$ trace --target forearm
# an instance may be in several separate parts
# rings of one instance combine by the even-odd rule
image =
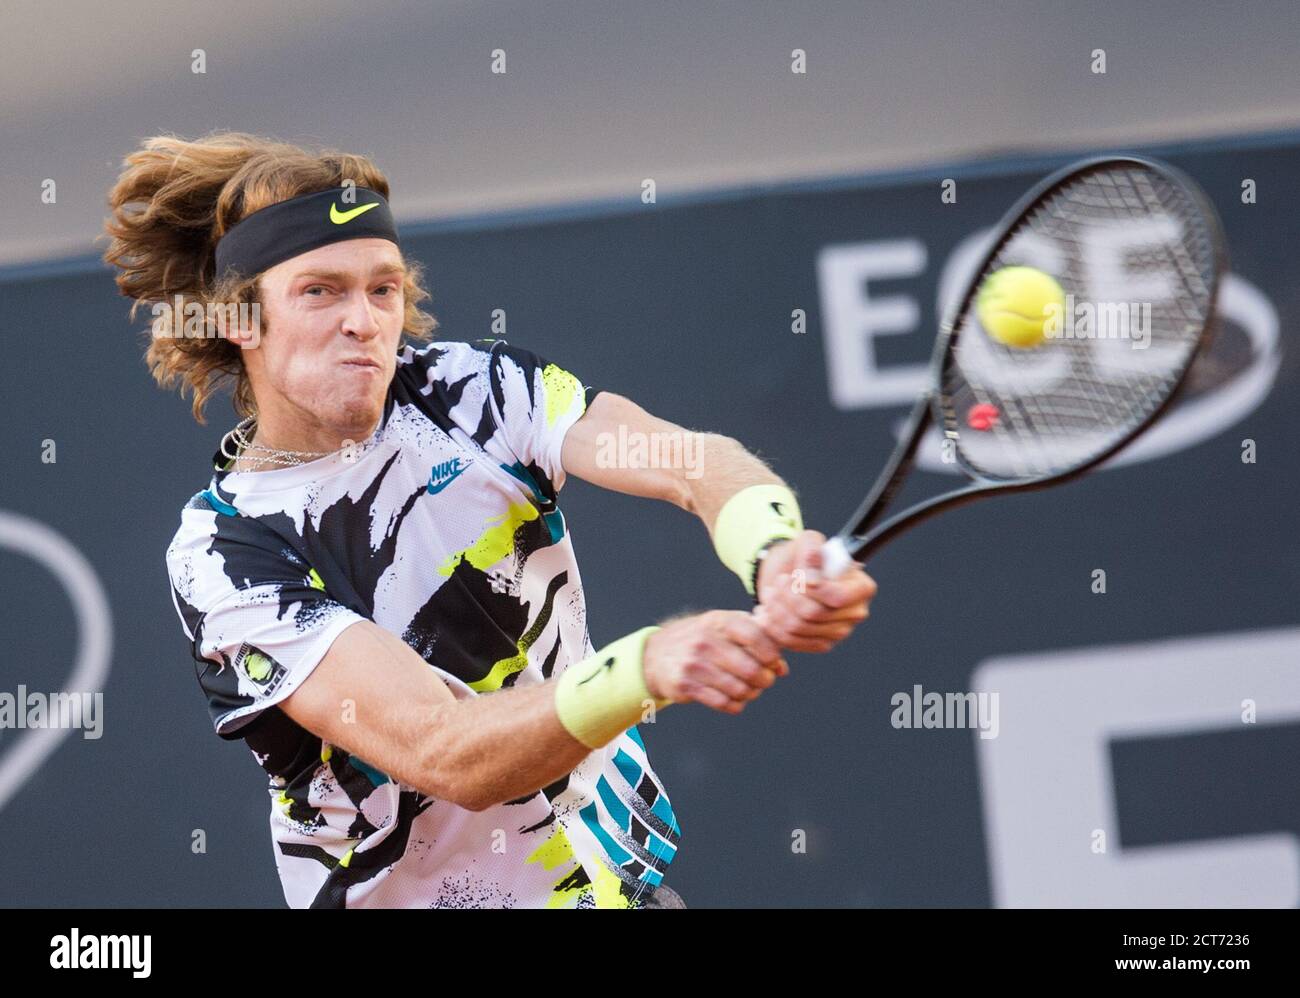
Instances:
[[[556,680],[458,699],[445,681],[400,637],[368,620],[343,630],[318,666],[280,706],[299,725],[403,783],[429,795],[475,810],[530,794],[569,773],[593,750],[565,728],[556,710]]]
[[[707,435],[708,443],[703,447],[704,459],[699,463],[703,473],[683,478],[686,500],[679,505],[701,517],[721,561],[739,577],[746,590],[757,598],[757,577],[766,551],[782,539],[793,538],[802,528],[802,517],[794,491],[759,458],[734,439],[718,435]]]
[[[744,488],[759,484],[787,485],[764,462],[735,439],[718,434],[701,434],[700,455],[697,469],[689,469],[683,476],[683,508],[699,517],[713,537],[719,512],[729,499]]]
[[[645,661],[645,647],[662,628],[651,624],[609,643],[591,656],[564,669],[553,679],[536,686],[509,689],[446,706],[434,720],[439,743],[428,758],[444,768],[443,781],[455,780],[462,805],[476,809],[528,796],[572,771],[590,752],[606,745],[635,724],[647,720],[650,713],[673,702],[673,694],[652,694]]]
[[[555,708],[555,682],[551,681],[536,685],[509,688],[481,696],[440,705],[428,730],[428,784],[448,788],[448,797],[473,810],[525,797],[570,773],[593,750],[574,738],[560,721]]]

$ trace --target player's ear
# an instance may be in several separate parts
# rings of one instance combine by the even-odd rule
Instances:
[[[259,302],[219,305],[214,310],[214,323],[216,327],[216,335],[223,337],[242,349],[255,349],[260,343],[262,330],[261,307]]]

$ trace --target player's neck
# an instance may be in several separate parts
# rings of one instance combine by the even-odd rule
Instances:
[[[296,418],[292,415],[271,411],[259,412],[252,435],[253,445],[249,453],[237,460],[232,470],[237,471],[271,470],[297,463],[306,463],[336,452],[349,445],[360,443],[369,438],[377,427],[378,420],[359,423],[352,427],[329,426]],[[265,453],[260,448],[282,453],[274,455],[281,459],[276,462],[259,461],[254,458]]]

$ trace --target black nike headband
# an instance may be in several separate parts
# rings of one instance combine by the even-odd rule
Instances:
[[[334,242],[362,238],[383,238],[400,245],[397,231],[387,200],[376,191],[361,187],[340,187],[301,196],[271,205],[247,216],[231,228],[218,242],[215,255],[215,273],[219,279],[230,272],[252,277],[285,260]]]

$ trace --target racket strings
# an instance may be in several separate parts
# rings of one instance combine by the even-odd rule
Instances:
[[[1043,196],[996,248],[983,277],[1009,266],[1032,266],[1052,275],[1066,295],[1059,333],[1028,349],[1006,346],[985,333],[973,308],[974,294],[956,319],[940,387],[942,422],[969,469],[993,479],[1025,479],[1058,473],[1107,451],[1153,415],[1179,383],[1209,318],[1215,275],[1215,242],[1202,211],[1187,191],[1158,172],[1128,163],[1112,164],[1076,176]]]

